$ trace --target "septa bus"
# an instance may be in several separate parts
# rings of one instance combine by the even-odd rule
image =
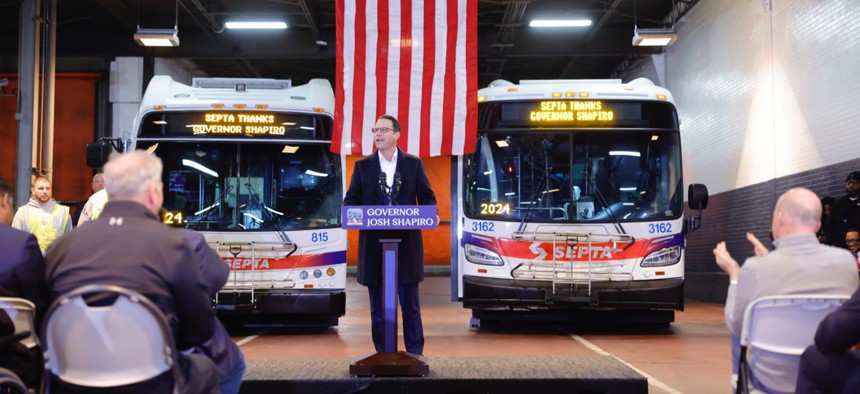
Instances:
[[[218,314],[281,315],[287,323],[334,325],[345,312],[346,234],[339,223],[345,182],[343,171],[345,158],[330,151],[334,100],[332,88],[327,80],[315,79],[304,85],[293,87],[290,80],[214,78],[195,78],[191,86],[176,82],[168,76],[155,76],[148,85],[133,127],[132,149],[149,149],[164,161],[164,223],[199,231],[230,267],[229,281],[214,300]]]
[[[501,79],[480,90],[476,152],[458,157],[452,171],[454,201],[452,211],[456,237],[452,242],[452,298],[473,310],[473,326],[484,320],[537,317],[570,319],[585,314],[591,319],[611,316],[656,323],[668,323],[674,320],[674,311],[684,309],[684,263],[685,235],[700,224],[700,212],[707,204],[707,189],[701,184],[690,185],[690,207],[698,210],[693,217],[685,221],[679,121],[671,93],[642,78],[625,84],[618,80],[526,80],[517,85]]]

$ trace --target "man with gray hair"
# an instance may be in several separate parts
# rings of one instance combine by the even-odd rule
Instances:
[[[719,267],[727,273],[730,281],[725,308],[726,323],[732,335],[733,366],[737,369],[739,350],[739,338],[742,330],[744,313],[748,305],[761,297],[781,295],[816,294],[851,295],[859,285],[855,260],[847,250],[819,244],[816,234],[820,226],[821,204],[814,192],[804,188],[794,188],[783,194],[778,200],[774,209],[771,229],[776,249],[770,253],[751,233],[746,236],[754,244],[756,256],[748,258],[742,267],[728,254],[725,241],[719,243],[713,251]],[[797,363],[770,355],[752,353],[750,365],[754,376],[768,376],[774,378],[760,380],[754,383],[767,391],[793,392],[797,373]]]
[[[167,318],[179,349],[187,349],[201,345],[213,335],[213,312],[194,252],[181,231],[164,226],[157,217],[163,201],[162,164],[160,158],[142,151],[136,151],[112,157],[105,167],[106,189],[109,199],[102,213],[103,218],[78,229],[54,243],[47,251],[47,279],[53,299],[87,284],[105,284],[121,286],[141,293],[157,304]],[[180,364],[185,374],[185,381],[180,383],[180,393],[200,393],[217,392],[219,376],[213,361],[199,353],[180,357]],[[167,374],[142,384],[122,388],[122,392],[169,392],[173,378]],[[87,391],[81,388],[62,385],[62,391]]]

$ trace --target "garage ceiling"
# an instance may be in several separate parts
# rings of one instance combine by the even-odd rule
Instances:
[[[57,23],[57,39],[58,71],[106,71],[110,60],[117,56],[134,56],[175,58],[209,76],[291,78],[299,84],[317,76],[334,80],[335,64],[335,0],[177,0],[58,0]],[[631,41],[635,23],[641,28],[668,27],[694,5],[697,0],[542,0],[523,1],[502,0],[478,0],[479,87],[495,79],[606,78],[614,76],[638,58],[661,52],[661,48],[633,47]],[[16,72],[20,0],[0,0],[0,72]],[[142,48],[133,41],[132,36],[138,26],[150,28],[172,28],[175,22],[177,5],[180,46],[175,48]],[[281,31],[240,31],[221,29],[227,18],[265,18],[282,18],[290,27]],[[527,26],[530,20],[538,18],[575,18],[591,18],[593,26],[585,28],[538,29]],[[318,45],[316,41],[326,41],[328,45]]]

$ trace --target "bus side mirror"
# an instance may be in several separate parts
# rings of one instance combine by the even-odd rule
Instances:
[[[690,209],[698,210],[702,210],[707,208],[708,202],[708,192],[707,187],[703,184],[690,184],[688,188],[688,205]]]
[[[103,138],[93,143],[86,145],[86,163],[88,167],[95,168],[100,168],[107,162],[112,148],[122,153],[128,148],[128,141],[124,141],[119,138]]]
[[[98,141],[94,143],[86,145],[86,163],[88,167],[95,168],[100,168],[107,162],[111,149],[111,145],[104,141]]]
[[[698,229],[701,225],[701,211],[707,207],[708,203],[708,192],[707,187],[703,184],[690,184],[688,188],[688,205],[690,209],[695,210],[695,212],[689,219],[685,220],[683,232],[686,235]]]

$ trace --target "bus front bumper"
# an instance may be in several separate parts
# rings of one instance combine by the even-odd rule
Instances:
[[[465,275],[463,279],[463,305],[467,308],[478,309],[504,307],[546,307],[550,308],[583,307],[625,309],[647,309],[684,310],[684,283],[683,278],[635,281],[601,282],[592,281],[589,288],[589,283],[556,283],[554,287],[551,281],[542,281],[490,278]]]
[[[256,313],[286,315],[327,317],[339,318],[345,315],[345,291],[341,290],[331,291],[305,291],[301,292],[269,290],[256,290],[253,294],[249,291],[233,291],[225,290],[219,293],[215,301],[216,310],[220,313]]]

